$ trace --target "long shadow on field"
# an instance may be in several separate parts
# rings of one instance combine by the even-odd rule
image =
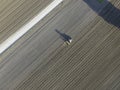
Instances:
[[[70,36],[66,34],[61,32],[56,29],[55,31],[59,34],[61,39],[65,41],[68,41],[72,38]]]
[[[84,2],[88,4],[89,7],[93,10],[106,21],[111,24],[112,24],[117,27],[120,28],[120,10],[117,8],[107,0],[83,0]]]

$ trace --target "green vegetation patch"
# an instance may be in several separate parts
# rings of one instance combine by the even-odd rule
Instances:
[[[104,2],[104,0],[96,0],[100,3]]]

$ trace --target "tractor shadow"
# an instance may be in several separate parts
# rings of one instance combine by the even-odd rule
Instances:
[[[71,39],[72,39],[70,36],[64,33],[63,33],[56,29],[55,31],[59,34],[61,39],[65,42],[70,40]]]

